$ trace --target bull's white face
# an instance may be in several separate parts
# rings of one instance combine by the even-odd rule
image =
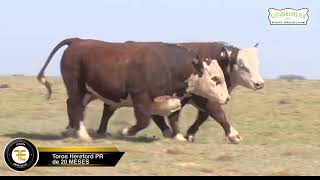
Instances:
[[[259,68],[258,49],[256,48],[244,48],[239,50],[239,52],[236,63],[233,67],[233,71],[230,72],[230,78],[232,82],[232,84],[236,85],[240,85],[250,89],[255,89],[253,90],[261,89],[263,88],[264,82],[259,72]]]
[[[205,62],[200,62],[203,66],[202,71],[202,75],[198,75],[193,74],[188,78],[187,82],[188,84],[187,93],[192,93],[196,95],[201,96],[210,100],[211,101],[217,102],[223,104],[227,103],[230,98],[225,80],[223,72],[220,67],[216,60],[212,60],[209,65]]]

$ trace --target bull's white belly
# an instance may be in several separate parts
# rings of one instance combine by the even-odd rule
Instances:
[[[181,109],[181,100],[174,97],[166,96],[168,97],[162,96],[159,97],[155,98],[155,102],[152,105],[152,114],[155,115],[168,116],[174,112]],[[83,105],[85,106],[89,103],[92,98],[93,97],[97,98],[101,100],[106,104],[110,106],[113,110],[123,107],[133,107],[133,105],[132,100],[130,95],[129,94],[126,100],[121,99],[120,102],[116,102],[105,98],[103,97],[92,88],[90,86],[86,85],[87,91],[91,93],[92,94],[86,94],[83,100]]]

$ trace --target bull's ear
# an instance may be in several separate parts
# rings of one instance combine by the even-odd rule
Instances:
[[[203,65],[203,61],[199,58],[201,57],[197,56],[196,57],[192,62],[193,65],[196,70],[200,73],[204,72],[203,71],[203,67],[204,69]]]
[[[230,61],[231,57],[230,59],[232,51],[228,48],[227,47],[223,47],[222,50],[221,55],[220,53],[221,58],[225,59],[229,59]]]
[[[256,48],[258,48],[259,44],[260,43],[257,43],[253,46]]]

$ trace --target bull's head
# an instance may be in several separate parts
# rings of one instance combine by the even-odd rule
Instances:
[[[207,59],[203,60],[202,60],[198,58],[193,61],[193,64],[196,70],[196,74],[193,74],[188,78],[187,83],[188,85],[187,92],[190,93],[209,99],[209,100],[223,104],[226,104],[229,100],[230,98],[227,87],[223,72],[220,67],[216,60]]]
[[[229,47],[224,47],[224,49],[221,55],[228,59],[230,63],[229,69],[228,69],[232,86],[240,85],[250,89],[259,90],[257,89],[262,89],[264,86],[264,81],[261,76],[259,72],[259,68],[258,49],[258,43],[252,48],[245,48],[239,49],[237,56],[232,56],[232,51],[227,48]]]

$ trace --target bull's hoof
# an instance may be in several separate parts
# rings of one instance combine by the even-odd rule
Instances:
[[[240,136],[238,131],[234,128],[231,126],[230,129],[230,133],[228,135],[228,139],[229,139],[231,143],[238,144],[243,140],[241,136]]]
[[[175,140],[183,142],[186,142],[188,140],[186,139],[185,138],[182,134],[178,133],[180,134],[178,134],[174,137],[174,141]]]
[[[188,136],[186,137],[188,141],[193,143],[194,141],[195,143],[195,135],[193,134],[188,134],[190,135],[186,135]]]
[[[173,136],[173,134],[171,130],[170,129],[166,129],[162,132],[163,136],[163,137],[168,138],[172,138]]]
[[[239,144],[243,139],[240,135],[236,135],[234,136],[228,136],[229,141],[234,144]]]
[[[78,138],[82,141],[87,142],[92,142],[93,140],[87,132],[88,131],[84,131],[81,130],[77,131],[77,133],[76,133]]]
[[[77,134],[78,138],[82,141],[87,142],[93,142],[93,139],[89,136],[83,136],[78,133]]]
[[[131,129],[127,128],[126,128],[122,129],[122,131],[120,133],[121,136],[127,137],[131,137],[135,135],[136,134],[132,134],[128,131]]]

